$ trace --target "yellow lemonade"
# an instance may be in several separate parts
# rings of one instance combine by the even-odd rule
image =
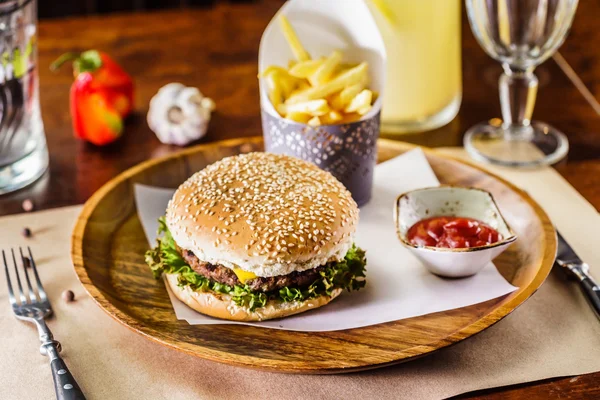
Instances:
[[[447,123],[454,118],[460,105],[462,90],[461,63],[461,0],[367,0],[368,4],[379,28],[385,44],[387,53],[387,74],[383,102],[382,117],[383,131],[388,132],[412,132],[433,129]]]

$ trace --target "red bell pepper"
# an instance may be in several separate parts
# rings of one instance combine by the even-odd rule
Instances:
[[[75,79],[70,89],[70,109],[75,136],[100,146],[113,142],[122,135],[124,118],[129,115],[133,108],[134,85],[131,77],[113,60],[105,53],[94,50],[89,50],[79,54],[67,53],[57,59],[51,66],[52,71],[58,69],[64,62],[72,60]]]

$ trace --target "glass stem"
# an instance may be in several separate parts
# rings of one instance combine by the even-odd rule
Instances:
[[[503,120],[503,127],[510,138],[514,138],[533,135],[530,123],[535,103],[538,86],[538,80],[533,71],[533,67],[526,69],[517,69],[512,67],[507,64],[503,64],[504,71],[499,80],[499,90],[502,116]]]

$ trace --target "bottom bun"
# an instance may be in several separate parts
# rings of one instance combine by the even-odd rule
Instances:
[[[166,280],[171,290],[176,297],[191,308],[203,314],[222,319],[238,321],[262,321],[272,319],[281,318],[300,313],[326,305],[335,298],[341,294],[342,290],[338,288],[333,291],[331,296],[326,295],[310,299],[304,301],[284,302],[273,300],[269,300],[265,306],[252,311],[247,308],[236,305],[229,295],[213,292],[208,292],[194,291],[188,286],[179,287],[178,282],[178,274],[166,274]]]

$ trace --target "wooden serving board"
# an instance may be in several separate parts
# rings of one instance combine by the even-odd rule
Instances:
[[[507,182],[476,167],[425,149],[428,160],[442,183],[480,187],[493,193],[505,217],[520,239],[495,261],[500,273],[519,289],[506,296],[468,307],[362,328],[331,332],[306,333],[237,325],[192,325],[176,319],[163,282],[155,280],[144,262],[144,254],[148,245],[136,212],[133,189],[134,183],[175,188],[193,173],[224,157],[246,152],[262,150],[262,138],[226,141],[194,147],[164,158],[147,161],[126,171],[106,184],[86,202],[73,232],[72,255],[76,272],[85,289],[107,313],[134,331],[162,344],[203,358],[239,366],[287,373],[339,373],[381,367],[422,356],[465,339],[487,328],[511,312],[533,294],[546,278],[553,264],[556,247],[555,231],[546,214],[528,195]],[[379,140],[378,161],[385,161],[415,147],[399,142]]]

